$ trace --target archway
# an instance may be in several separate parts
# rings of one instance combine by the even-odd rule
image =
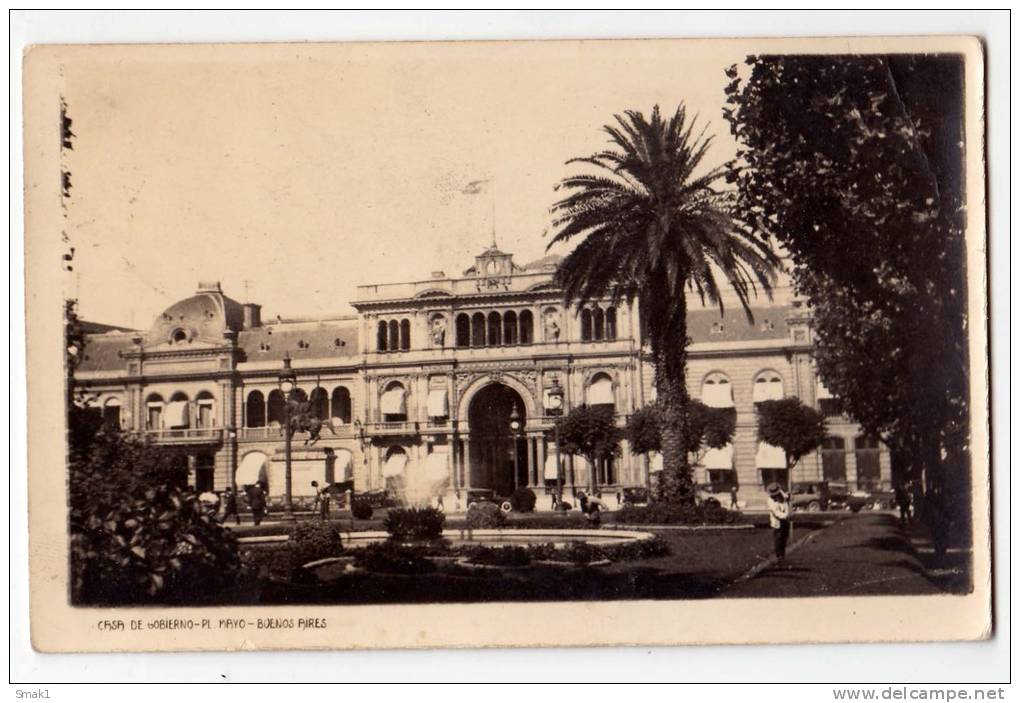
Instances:
[[[498,496],[509,496],[517,486],[528,486],[527,443],[521,431],[515,438],[510,427],[512,410],[516,408],[522,430],[526,422],[527,407],[520,394],[509,386],[494,382],[480,389],[472,398],[468,409],[469,433],[468,456],[471,488],[491,489]],[[515,471],[515,452],[516,456],[516,476]]]

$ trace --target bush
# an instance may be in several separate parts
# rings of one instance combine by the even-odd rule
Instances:
[[[373,508],[369,501],[363,500],[353,500],[351,508],[351,512],[353,517],[360,520],[367,520],[371,518],[373,514]]]
[[[505,514],[501,511],[498,505],[492,503],[482,502],[471,504],[466,515],[466,522],[468,527],[474,529],[496,529],[504,527],[507,521]]]
[[[413,507],[404,509],[390,509],[383,525],[392,539],[436,539],[441,537],[445,521],[445,512],[433,507]]]
[[[744,519],[740,512],[727,510],[716,504],[698,506],[687,503],[656,502],[649,505],[624,505],[616,514],[616,524],[671,524],[694,525],[724,525],[742,523]]]
[[[298,522],[291,531],[289,539],[291,544],[292,566],[296,568],[310,562],[326,558],[338,556],[343,550],[341,538],[335,527],[331,524],[315,520]]]
[[[534,491],[526,487],[518,487],[513,493],[510,499],[513,510],[517,512],[526,513],[533,512],[537,501],[537,497]]]
[[[377,573],[406,574],[412,575],[430,573],[436,570],[435,564],[425,556],[428,552],[420,547],[403,545],[390,541],[370,544],[354,552],[355,566]]]
[[[530,565],[532,558],[528,548],[517,546],[488,547],[478,546],[472,548],[467,557],[469,563],[498,566],[525,566]]]
[[[128,435],[101,432],[93,414],[73,406],[69,413],[69,508],[71,599],[74,604],[179,603],[192,602],[201,594],[213,594],[236,583],[242,571],[236,540],[186,488],[187,473],[175,451]]]

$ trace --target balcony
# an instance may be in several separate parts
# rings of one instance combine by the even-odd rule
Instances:
[[[222,428],[179,428],[173,429],[146,430],[146,435],[154,441],[164,444],[214,444],[222,442]]]
[[[284,441],[283,430],[281,426],[277,426],[250,427],[238,428],[238,440],[243,441]],[[357,437],[357,430],[352,426],[348,424],[340,427],[334,427],[332,433],[327,425],[323,427],[319,436],[320,440],[334,438],[343,439]],[[308,438],[308,434],[304,432],[298,432],[293,435],[294,442],[302,442]]]

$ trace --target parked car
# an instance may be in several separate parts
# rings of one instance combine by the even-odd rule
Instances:
[[[848,482],[828,482],[830,494],[829,503],[829,508],[833,510],[849,510],[853,512],[857,512],[871,504],[871,495],[866,491],[853,488]]]
[[[829,509],[830,499],[830,489],[827,481],[819,481],[815,482],[795,482],[792,488],[791,505],[794,510],[805,510],[809,512],[817,512]]]
[[[498,506],[503,513],[508,513],[512,511],[513,507],[509,497],[504,497],[496,496],[494,491],[490,489],[471,489],[467,491],[467,499],[466,503],[468,510],[473,504],[482,503],[492,503]]]
[[[729,484],[719,484],[705,483],[696,485],[696,490],[695,499],[697,504],[707,507],[724,507],[729,508],[731,501],[731,490],[732,486]]]
[[[649,503],[649,492],[647,488],[643,487],[627,487],[622,490],[622,504],[627,505],[644,505]]]

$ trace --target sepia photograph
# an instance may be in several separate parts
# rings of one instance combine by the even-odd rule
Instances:
[[[991,633],[982,47],[969,37],[830,39],[36,46],[25,52],[32,640],[42,651],[980,639]],[[782,633],[752,613],[798,607]]]

